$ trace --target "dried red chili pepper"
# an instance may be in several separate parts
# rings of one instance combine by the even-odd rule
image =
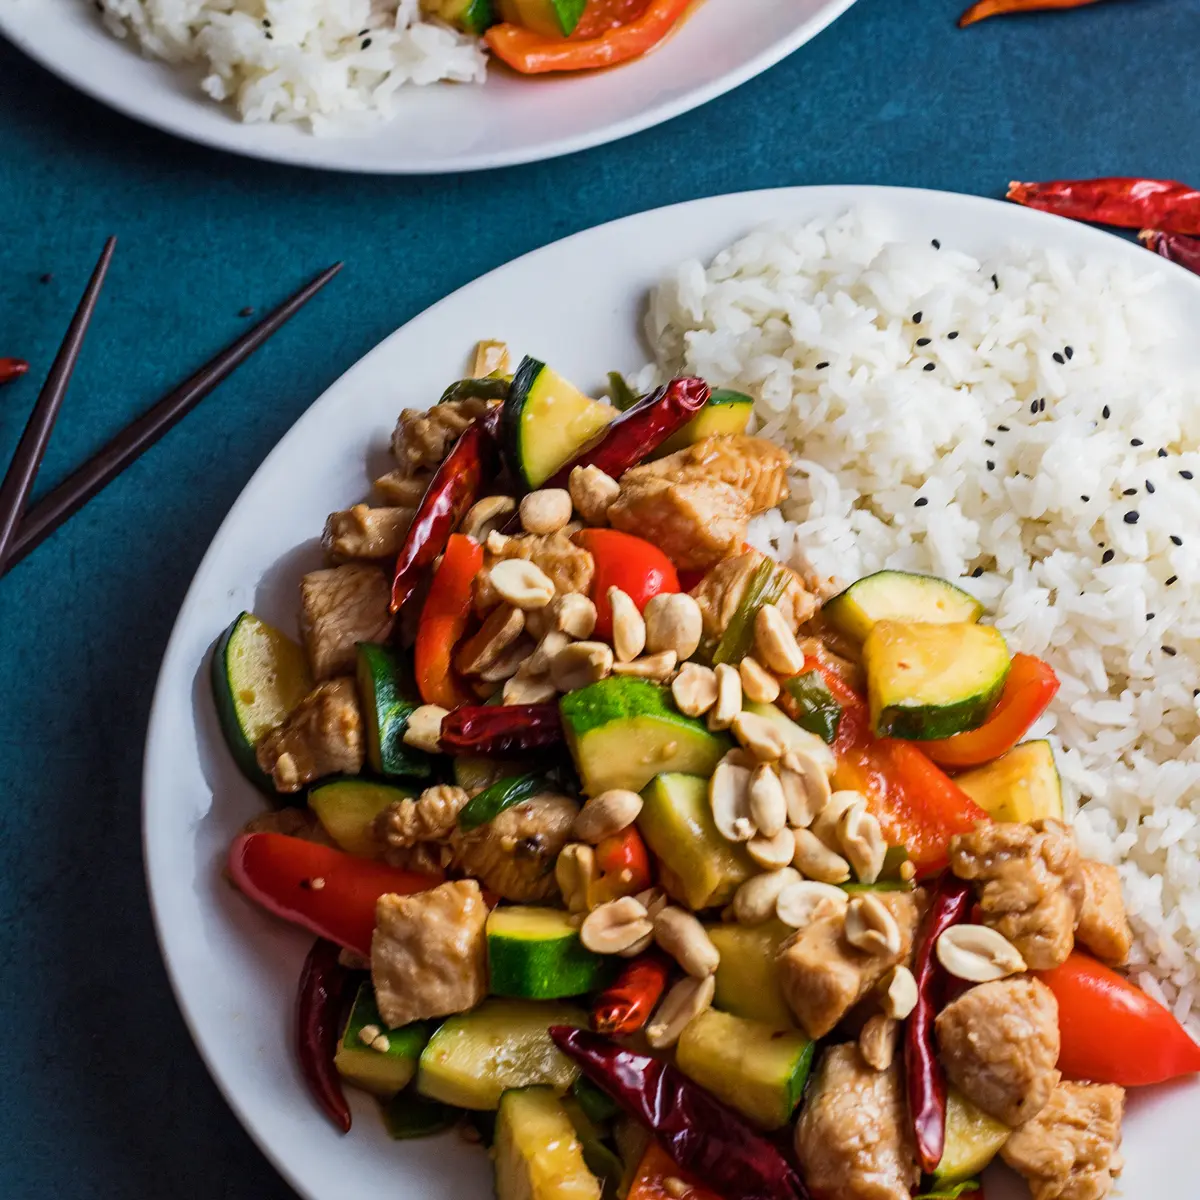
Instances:
[[[27,361],[13,357],[0,357],[0,385],[11,382],[28,372],[29,366]]]
[[[1071,181],[1055,181],[1035,183],[1010,182],[1006,198],[1026,206],[1071,219],[1127,228],[1161,230],[1173,233],[1200,234],[1200,191],[1178,182],[1118,177]]]
[[[695,1174],[726,1200],[808,1200],[808,1194],[798,1174],[778,1150],[740,1116],[667,1062],[624,1048],[597,1034],[567,1026],[552,1026],[548,1032],[558,1048],[580,1066],[584,1074],[654,1135],[676,1165]]]
[[[662,954],[652,951],[635,959],[625,966],[613,984],[598,995],[593,1003],[592,1022],[594,1029],[599,1033],[612,1036],[625,1036],[635,1033],[644,1027],[663,994],[670,971],[670,963]]]
[[[957,23],[960,29],[993,16],[1046,10],[1071,9],[1087,6],[1098,0],[979,0],[962,14]]]
[[[450,712],[443,718],[440,735],[442,746],[452,753],[468,753],[482,755],[500,755],[543,748],[560,744],[564,737],[559,709],[556,703],[501,706],[464,706]]]
[[[1139,239],[1148,248],[1166,259],[1200,275],[1200,238],[1153,229],[1146,229],[1139,233]]]
[[[924,921],[914,955],[913,971],[918,989],[918,1002],[907,1022],[905,1064],[909,1115],[922,1169],[931,1174],[937,1167],[944,1153],[947,1085],[934,1042],[934,1023],[941,997],[942,969],[935,956],[936,941],[945,930],[965,920],[970,908],[971,894],[969,886],[948,873],[940,878]]]
[[[322,1109],[344,1134],[351,1129],[351,1115],[334,1062],[340,1031],[340,1018],[349,983],[349,972],[339,963],[339,946],[320,938],[314,944],[307,957],[299,980],[296,1015],[296,1045],[301,1069],[311,1093]]]
[[[501,408],[496,407],[469,425],[435,473],[426,491],[397,558],[392,589],[391,612],[398,612],[417,586],[421,575],[445,549],[450,535],[478,497],[485,478],[495,474],[498,466],[497,434]]]

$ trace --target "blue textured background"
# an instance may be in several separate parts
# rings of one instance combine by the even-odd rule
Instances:
[[[344,258],[348,268],[329,290],[166,440],[0,584],[0,1200],[170,1197],[174,1200],[270,1200],[291,1195],[236,1124],[203,1069],[174,1006],[154,942],[143,885],[139,836],[139,783],[143,736],[158,662],[187,584],[221,518],[267,450],[331,381],[387,333],[450,291],[506,260],[574,231],[646,208],[749,187],[840,182],[906,184],[998,196],[1008,180],[1132,173],[1200,181],[1200,0],[1115,0],[1078,12],[995,21],[960,33],[953,24],[965,0],[862,0],[824,34],[775,69],[714,104],[622,143],[552,162],[480,176],[407,180],[328,176],[245,161],[183,144],[98,108],[0,44],[0,352],[30,359],[31,378],[0,392],[0,463],[6,461],[105,234],[118,233],[122,243],[41,477],[51,486],[185,372],[245,327],[240,309],[269,307],[326,264]]]

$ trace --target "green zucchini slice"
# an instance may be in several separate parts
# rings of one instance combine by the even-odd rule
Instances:
[[[965,591],[939,578],[891,570],[884,570],[863,578],[825,603],[822,612],[827,621],[839,631],[858,641],[864,641],[876,622],[886,620],[933,623],[975,623],[983,613],[983,606]]]
[[[1061,782],[1050,743],[1043,739],[1020,744],[985,766],[964,772],[955,777],[955,782],[996,821],[1030,823],[1044,818],[1063,819],[1063,803]]]
[[[522,26],[545,37],[555,38],[568,36],[575,30],[586,6],[586,0],[498,0],[497,6],[502,19]]]
[[[409,1140],[432,1136],[453,1127],[462,1117],[461,1111],[436,1101],[429,1100],[409,1087],[395,1095],[381,1107],[385,1126],[390,1137],[394,1140]]]
[[[371,835],[371,825],[379,813],[400,800],[412,798],[418,793],[413,789],[351,777],[334,780],[312,789],[308,797],[308,805],[317,816],[325,830],[341,849],[358,856],[371,857],[378,853],[380,846]]]
[[[495,995],[534,999],[553,999],[584,994],[603,986],[610,973],[610,963],[581,946],[577,928],[564,910],[544,907],[512,905],[498,907],[490,913],[487,923],[487,944],[490,992]]]
[[[394,1096],[407,1086],[415,1075],[419,1058],[430,1036],[430,1026],[424,1022],[418,1022],[393,1030],[388,1029],[378,1010],[371,981],[364,981],[359,988],[336,1051],[334,1065],[346,1082],[383,1098]],[[360,1035],[369,1026],[375,1027],[387,1040],[370,1043]]]
[[[743,393],[724,388],[713,389],[708,401],[700,411],[662,445],[656,455],[658,457],[678,451],[712,436],[743,434],[747,428],[753,408],[753,398]]]
[[[433,769],[430,755],[406,745],[403,740],[408,721],[418,704],[409,698],[413,691],[411,680],[397,655],[388,647],[371,643],[360,643],[357,648],[357,683],[366,735],[368,761],[376,772],[386,777],[429,778]]]
[[[495,1189],[497,1200],[601,1200],[602,1185],[586,1166],[583,1147],[562,1100],[547,1088],[530,1087],[506,1092],[499,1105],[495,1147]]]

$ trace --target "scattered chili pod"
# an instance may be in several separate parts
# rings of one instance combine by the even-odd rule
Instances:
[[[577,466],[596,466],[615,479],[656,449],[704,407],[710,396],[710,388],[702,379],[682,376],[643,398],[608,425],[594,441],[542,486],[547,488],[566,487],[571,471]]]
[[[0,357],[0,385],[11,382],[25,374],[29,368],[28,362],[22,359],[13,357]]]
[[[560,744],[564,737],[558,705],[554,703],[501,706],[464,706],[449,712],[442,722],[440,737],[442,745],[449,752],[502,756],[513,752],[535,750]]]
[[[334,1062],[340,1031],[340,1016],[348,986],[349,972],[339,963],[339,946],[327,940],[320,939],[315,942],[304,963],[298,986],[296,1018],[296,1044],[301,1069],[310,1091],[322,1109],[344,1134],[351,1129],[351,1115]]]
[[[1034,183],[1010,182],[1006,198],[1026,206],[1071,219],[1127,228],[1160,230],[1172,233],[1200,234],[1200,192],[1179,182],[1119,177],[1071,181],[1057,181]]]
[[[914,1139],[922,1169],[929,1174],[935,1171],[944,1153],[947,1092],[946,1077],[938,1059],[934,1038],[934,1023],[939,1002],[942,971],[935,954],[936,941],[945,930],[964,921],[969,913],[971,898],[970,887],[947,873],[940,878],[925,918],[915,952],[913,969],[918,991],[917,1003],[907,1023],[905,1062],[909,1116],[914,1130]]]
[[[397,613],[415,589],[421,575],[445,549],[451,534],[478,497],[485,479],[495,474],[498,464],[497,432],[499,427],[500,408],[496,407],[469,425],[434,475],[422,499],[397,558],[393,581],[391,611]]]
[[[580,1066],[585,1076],[616,1100],[635,1119],[653,1133],[672,1160],[685,1171],[692,1172],[726,1200],[809,1200],[801,1177],[777,1149],[739,1115],[665,1061],[624,1048],[598,1034],[562,1025],[550,1027],[549,1034],[560,1050]]]
[[[1148,248],[1166,259],[1200,275],[1200,237],[1196,237],[1147,229],[1139,233],[1139,239]]]
[[[1047,10],[1072,9],[1087,6],[1098,0],[979,0],[962,14],[958,22],[959,29],[994,16]]]
[[[670,971],[670,964],[663,955],[653,951],[637,958],[626,965],[612,985],[599,994],[593,1003],[592,1022],[594,1029],[599,1033],[612,1036],[625,1036],[635,1033],[644,1027],[663,994]]]

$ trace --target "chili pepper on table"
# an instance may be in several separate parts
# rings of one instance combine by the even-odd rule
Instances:
[[[1200,235],[1200,191],[1179,182],[1120,177],[1029,183],[1013,181],[1009,186],[1007,198],[1023,205],[1072,219],[1134,229],[1152,229],[1181,234]]]
[[[1165,232],[1157,229],[1146,229],[1139,233],[1139,240],[1148,248],[1166,259],[1200,275],[1200,237]]]
[[[600,1035],[567,1026],[551,1026],[549,1034],[560,1050],[579,1065],[584,1075],[601,1088],[656,1137],[671,1161],[705,1181],[725,1200],[807,1200],[807,1192],[800,1177],[775,1146],[736,1113],[667,1062],[622,1047]]]
[[[298,985],[296,1011],[296,1047],[301,1070],[311,1093],[323,1110],[344,1134],[351,1129],[351,1114],[334,1061],[340,1034],[340,1017],[348,987],[349,971],[340,964],[338,945],[320,938],[314,944],[305,961]]]
[[[656,1141],[650,1141],[636,1169],[626,1200],[672,1200],[680,1190],[678,1186],[680,1178],[687,1187],[686,1195],[689,1200],[722,1200],[719,1196],[679,1168]]]
[[[534,750],[561,744],[564,737],[559,709],[556,703],[497,706],[464,706],[456,709],[443,718],[440,737],[443,747],[452,753],[467,753],[486,756],[501,756],[514,752]]]
[[[601,21],[585,25],[588,13],[570,38],[550,37],[509,22],[492,26],[485,35],[486,44],[507,65],[524,74],[585,70],[611,66],[640,56],[662,41],[687,11],[691,0],[649,0],[638,16],[605,29]],[[588,6],[603,11],[605,5],[594,1]]]
[[[595,567],[591,589],[591,597],[596,607],[597,617],[594,636],[604,641],[612,640],[612,612],[608,597],[609,587],[616,586],[630,597],[641,612],[651,598],[660,593],[678,592],[680,588],[676,568],[663,551],[641,538],[613,529],[589,528],[578,532],[573,539],[578,545],[592,554]]]
[[[921,1167],[927,1174],[935,1171],[944,1153],[947,1094],[947,1081],[934,1042],[934,1023],[939,1002],[943,972],[935,954],[937,940],[945,930],[964,921],[969,913],[971,894],[969,886],[950,875],[944,875],[938,884],[923,922],[915,950],[912,970],[917,984],[918,999],[905,1027],[905,1063],[908,1110]]]
[[[11,382],[28,372],[29,366],[27,361],[13,357],[0,357],[0,385]]]
[[[275,833],[240,834],[230,847],[226,868],[231,879],[242,892],[272,913],[369,959],[377,899],[386,893],[411,894],[438,885],[440,878],[397,868],[301,838]]]
[[[670,972],[670,963],[662,954],[652,951],[635,958],[624,966],[616,980],[595,998],[592,1009],[592,1023],[596,1032],[611,1036],[627,1036],[643,1029],[664,992]]]
[[[962,14],[957,23],[960,29],[993,16],[1047,10],[1070,9],[1084,7],[1097,2],[1097,0],[979,0]]]
[[[497,406],[468,426],[435,473],[421,501],[397,558],[392,588],[391,611],[397,613],[417,586],[421,575],[446,548],[450,535],[478,497],[486,477],[495,474],[498,462],[497,434],[501,408]]]
[[[634,824],[624,830],[600,841],[594,848],[595,862],[600,874],[589,890],[589,902],[594,906],[629,895],[635,895],[651,886],[652,878],[649,853],[641,835]]]
[[[483,567],[483,548],[472,539],[462,534],[452,534],[448,540],[442,561],[435,574],[421,613],[414,649],[414,659],[417,684],[423,701],[450,709],[473,702],[475,698],[456,678],[452,664],[453,651],[470,621],[474,578]]]
[[[1171,1012],[1120,974],[1087,955],[1075,951],[1061,967],[1037,974],[1058,1000],[1061,1044],[1058,1067],[1067,1078],[1128,1086],[1146,1086],[1200,1071],[1200,1047],[1175,1019]]]

